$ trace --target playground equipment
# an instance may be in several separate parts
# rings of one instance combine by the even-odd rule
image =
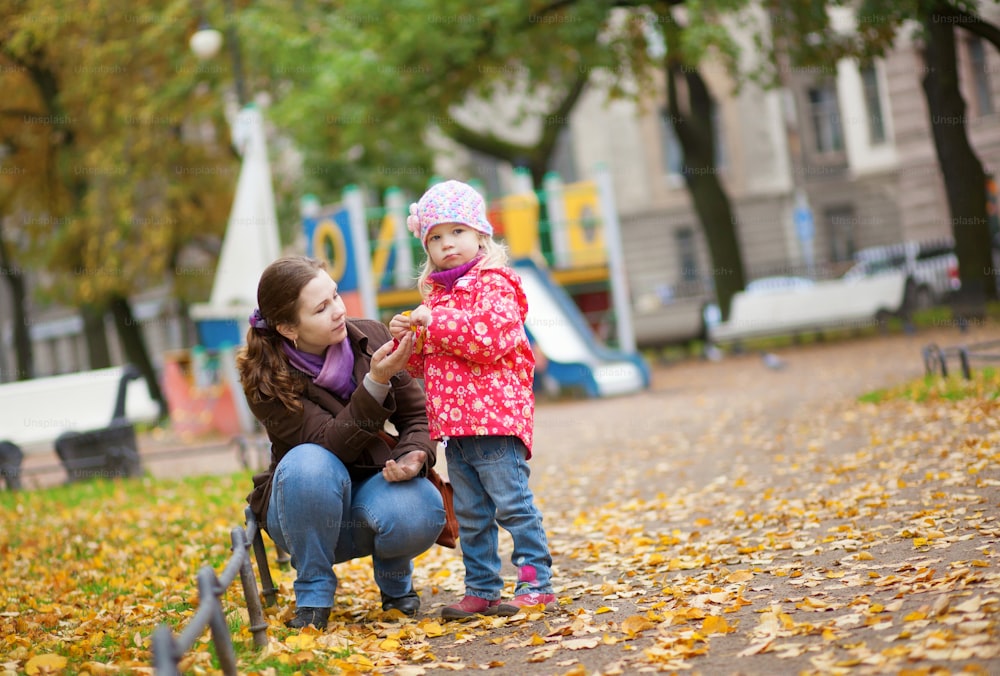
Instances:
[[[543,190],[536,193],[526,172],[518,172],[518,190],[489,203],[488,215],[497,236],[506,242],[524,282],[529,308],[527,323],[532,340],[544,356],[544,377],[562,389],[580,389],[589,396],[605,396],[638,391],[649,386],[649,369],[636,350],[616,211],[608,172],[600,167],[596,180],[563,185],[555,174],[548,176]],[[388,319],[395,311],[415,307],[422,301],[415,285],[416,263],[424,257],[419,243],[405,228],[407,202],[398,190],[386,191],[384,208],[364,208],[358,188],[349,187],[340,204],[317,208],[302,217],[307,255],[325,260],[351,315]],[[608,333],[608,324],[613,324],[617,350],[603,344],[597,334]]]
[[[555,282],[547,270],[531,259],[518,259],[513,266],[521,277],[529,308],[526,324],[530,340],[546,357],[545,375],[555,381],[561,388],[581,390],[591,397],[625,394],[647,387],[649,383],[648,367],[638,354],[611,350],[599,343],[569,294]]]
[[[594,180],[564,185],[554,173],[547,177],[542,191],[535,191],[528,171],[517,170],[515,191],[490,202],[488,215],[498,237],[505,240],[524,278],[529,302],[528,329],[541,355],[539,375],[561,388],[580,388],[591,397],[638,391],[650,385],[648,368],[636,351],[621,243],[610,172],[599,166]],[[223,434],[252,434],[255,426],[238,384],[231,350],[245,342],[246,319],[255,305],[255,292],[261,271],[279,255],[276,216],[260,111],[250,106],[242,111],[233,135],[243,152],[243,164],[209,304],[192,308],[201,346],[187,355],[168,359],[166,392],[179,424],[196,434],[201,420]],[[306,255],[325,260],[351,315],[387,320],[394,312],[418,305],[422,301],[415,287],[416,261],[422,260],[424,251],[404,226],[409,202],[397,188],[386,191],[383,207],[367,208],[360,188],[349,185],[338,204],[323,207],[314,199],[304,200],[302,222]],[[613,326],[616,350],[606,347],[598,336],[609,337]],[[204,364],[216,364],[206,375]]]

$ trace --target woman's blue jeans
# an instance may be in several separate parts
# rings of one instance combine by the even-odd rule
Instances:
[[[345,466],[334,454],[317,444],[304,444],[292,448],[280,461],[275,471],[267,516],[267,532],[275,543],[290,554],[297,576],[293,586],[298,607],[332,607],[337,584],[333,564],[368,555],[372,555],[375,581],[383,594],[392,597],[405,596],[412,588],[412,559],[432,546],[446,522],[440,494],[432,483],[421,477],[402,482],[387,482],[380,473],[353,484]]]
[[[535,505],[528,483],[530,472],[526,459],[527,449],[518,438],[511,436],[450,437],[446,451],[449,479],[453,485],[456,516],[459,523],[459,541],[463,554],[466,594],[490,600],[499,599],[503,588],[498,544],[498,524],[510,533],[513,543],[512,562],[517,566],[531,564],[537,571],[536,585],[529,591],[551,593],[551,560],[540,512]]]

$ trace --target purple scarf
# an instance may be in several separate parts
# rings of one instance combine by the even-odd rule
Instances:
[[[323,356],[298,351],[287,342],[283,343],[283,349],[292,366],[312,377],[314,383],[330,391],[342,399],[349,399],[357,386],[353,378],[354,355],[348,338],[339,343],[330,345]]]
[[[455,282],[475,266],[482,258],[481,255],[474,258],[465,264],[452,269],[435,271],[429,275],[429,279],[434,283],[443,285],[447,291],[451,291]]]

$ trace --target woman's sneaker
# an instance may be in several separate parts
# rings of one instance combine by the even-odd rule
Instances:
[[[518,610],[500,603],[502,602],[498,599],[492,601],[478,597],[466,595],[460,602],[444,607],[441,613],[442,618],[452,620],[466,619],[475,615],[491,616],[496,615],[514,615]]]
[[[322,631],[326,629],[332,608],[316,607],[297,607],[295,611],[295,616],[284,624],[288,627],[295,629],[300,629],[310,625],[314,626],[317,630]]]

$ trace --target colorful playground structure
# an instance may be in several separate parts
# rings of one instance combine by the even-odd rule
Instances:
[[[528,296],[529,312],[526,324],[531,340],[541,354],[538,382],[550,389],[576,389],[592,397],[638,392],[649,385],[649,369],[636,350],[631,331],[627,292],[620,260],[620,241],[612,199],[600,179],[564,185],[551,174],[541,192],[533,191],[527,174],[519,174],[520,191],[489,202],[488,215],[497,236],[507,244]],[[387,321],[396,311],[413,308],[422,301],[415,285],[418,263],[424,259],[420,244],[405,227],[407,204],[399,190],[387,190],[384,207],[365,209],[358,188],[348,188],[340,204],[308,210],[302,222],[307,255],[325,260],[352,315],[374,317]],[[613,335],[618,349],[609,349],[602,338]]]

